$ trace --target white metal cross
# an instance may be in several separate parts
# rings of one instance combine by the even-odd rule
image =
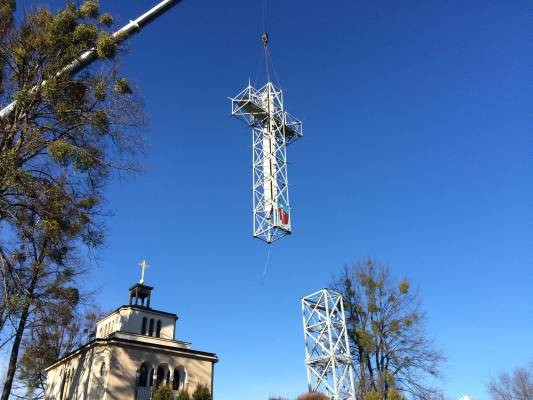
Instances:
[[[145,269],[149,267],[149,264],[145,261],[147,260],[142,260],[140,264],[139,262],[139,266],[140,266],[142,271],[141,274],[141,280],[138,282],[141,284],[145,283],[144,282],[144,277]]]

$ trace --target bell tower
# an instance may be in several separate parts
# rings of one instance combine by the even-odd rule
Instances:
[[[151,292],[153,287],[145,285],[142,283],[137,283],[128,290],[130,291],[129,306],[133,305],[143,307],[150,308],[150,304]]]
[[[130,293],[129,306],[133,305],[143,307],[150,308],[150,302],[151,292],[154,287],[144,285],[144,279],[145,269],[149,267],[149,264],[143,259],[139,265],[141,268],[141,277],[140,281],[129,289]],[[146,305],[144,304],[146,300]]]

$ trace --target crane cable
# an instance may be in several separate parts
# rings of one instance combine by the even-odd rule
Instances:
[[[262,46],[261,56],[258,61],[257,66],[255,77],[253,82],[255,87],[259,82],[259,77],[261,69],[261,64],[264,64],[264,77],[266,81],[270,81],[270,70],[271,68],[276,82],[278,87],[282,87],[281,83],[271,56],[269,46],[269,39],[267,21],[268,21],[268,17],[267,0],[261,0],[262,6],[262,32],[261,36]]]
[[[269,56],[268,47],[268,42],[269,38],[268,36],[266,23],[267,17],[267,0],[263,0],[262,20],[263,24],[262,29],[263,27],[263,32],[261,38],[263,45],[264,56],[265,68],[265,74],[267,81],[270,81],[269,66],[268,60]]]

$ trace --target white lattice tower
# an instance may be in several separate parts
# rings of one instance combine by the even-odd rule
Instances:
[[[282,90],[275,87],[271,82],[267,82],[263,87],[258,90],[249,85],[235,97],[231,99],[232,105],[232,115],[245,121],[252,129],[253,139],[252,143],[253,197],[253,236],[270,243],[286,235],[291,233],[291,212],[289,200],[287,166],[286,146],[302,136],[302,123],[284,110]]]
[[[355,392],[353,372],[342,297],[339,293],[326,289],[324,289],[302,298],[302,308],[306,355],[305,362],[307,370],[308,385],[309,391],[325,391],[334,400],[355,400]]]

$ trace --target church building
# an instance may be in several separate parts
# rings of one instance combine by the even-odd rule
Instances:
[[[65,356],[47,368],[47,383],[44,400],[149,400],[156,389],[161,385],[170,385],[175,396],[182,390],[192,393],[198,385],[206,386],[213,393],[214,364],[218,361],[216,354],[192,349],[190,343],[175,339],[176,314],[151,308],[150,301],[153,288],[144,284],[144,270],[148,266],[143,260],[141,281],[129,288],[129,304],[121,306],[97,321],[95,335],[88,343]]]

